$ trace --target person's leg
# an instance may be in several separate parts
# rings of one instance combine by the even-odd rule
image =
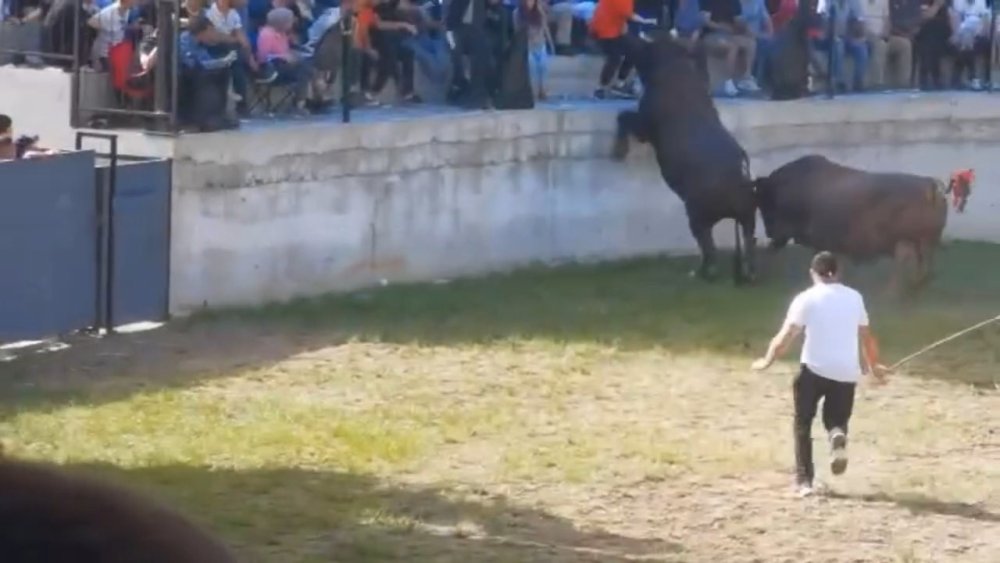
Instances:
[[[883,38],[873,34],[869,34],[867,41],[870,48],[869,66],[867,75],[869,88],[876,89],[883,89],[888,87],[887,74],[887,69],[890,50],[890,44]]]
[[[845,44],[843,39],[839,38],[835,38],[829,44],[829,48],[832,49],[832,67],[830,70],[830,74],[838,88],[842,88],[846,89],[846,78],[843,63],[845,55]]]
[[[734,37],[734,42],[741,57],[736,57],[740,62],[739,73],[740,79],[739,84],[740,88],[752,93],[759,91],[759,87],[756,82],[753,76],[753,69],[756,63],[757,55],[757,41],[752,36],[746,35],[738,35]]]
[[[849,422],[853,411],[856,384],[827,380],[825,384],[824,402],[822,416],[831,449],[831,470],[834,475],[841,475],[847,468],[847,455],[846,451]]]
[[[990,66],[990,56],[991,46],[989,37],[980,36],[975,39],[974,47],[975,61],[973,65],[973,74],[981,78],[977,82],[977,87],[982,87],[983,83],[988,83],[991,77]],[[980,72],[976,73],[976,67],[982,68]]]
[[[860,91],[864,90],[865,84],[865,78],[867,71],[869,60],[869,48],[867,42],[862,39],[845,39],[844,42],[846,52],[850,54],[853,64],[852,88],[856,91]]]
[[[549,54],[544,44],[537,48],[536,56],[537,56],[536,66],[537,78],[538,78],[537,89],[539,99],[543,100],[547,99],[547,93],[546,82]]]
[[[803,365],[793,382],[794,430],[796,470],[796,478],[798,486],[811,488],[815,474],[812,453],[811,427],[816,414],[817,407],[821,394],[818,377],[810,371]]]
[[[605,56],[605,60],[599,75],[599,85],[602,90],[608,89],[615,75],[622,63],[624,56],[621,50],[621,37],[598,40],[599,45]]]
[[[891,61],[892,65],[886,65],[886,77],[891,88],[907,88],[911,85],[913,53],[911,41],[907,38],[896,36],[891,36],[887,44],[887,62]]]
[[[571,0],[552,5],[550,9],[554,23],[556,24],[556,33],[554,39],[556,49],[561,51],[570,48],[572,44],[573,14],[573,4]]]
[[[401,46],[397,41],[397,47],[396,52],[399,64],[399,82],[396,84],[399,86],[400,94],[403,98],[409,101],[417,101],[415,90],[415,55],[413,51],[409,49],[400,48]]]

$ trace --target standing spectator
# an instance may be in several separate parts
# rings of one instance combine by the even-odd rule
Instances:
[[[918,62],[919,80],[921,89],[930,90],[936,90],[942,88],[941,71],[941,63],[944,56],[948,51],[948,42],[951,35],[951,21],[948,10],[948,0],[922,0],[923,4],[921,8],[921,26],[914,39],[914,51]]]
[[[915,37],[919,30],[922,22],[921,11],[921,0],[889,0],[889,53],[896,51],[898,55],[896,62],[897,80],[888,82],[898,87],[903,88],[911,87],[913,80],[912,72],[915,43]]]
[[[248,72],[257,75],[261,73],[261,69],[257,62],[243,26],[239,10],[242,0],[216,0],[207,11],[206,16],[214,28],[219,32],[230,37],[232,42],[215,46],[211,49],[216,57],[223,57],[235,47],[237,54],[237,62],[232,68],[232,76],[233,88],[239,98],[236,106],[237,114],[244,118],[248,113]],[[263,73],[259,78],[265,81],[273,81],[278,76],[272,69]]]
[[[982,82],[976,76],[977,59],[981,62],[985,81],[988,70],[991,46],[989,33],[991,16],[990,11],[984,0],[953,0],[952,11],[952,36],[950,40],[955,49],[955,63],[953,77],[953,87],[960,88],[963,75],[967,72],[969,78],[966,84],[971,90],[982,90]]]
[[[870,85],[879,88],[903,88],[909,86],[912,61],[910,33],[915,32],[915,27],[910,30],[905,25],[915,25],[919,20],[907,22],[904,18],[894,16],[894,12],[900,9],[892,4],[900,4],[910,1],[911,5],[919,9],[919,5],[909,0],[866,0],[862,5],[863,16],[866,23],[866,33],[870,48]],[[905,24],[901,28],[896,24]],[[913,15],[919,17],[919,12]]]
[[[755,51],[753,61],[752,75],[758,82],[764,81],[770,55],[774,40],[774,30],[771,17],[763,0],[741,0],[741,13],[737,20],[746,26],[746,30],[755,41]]]
[[[440,16],[435,17],[433,12],[435,7],[432,3],[424,7],[419,6],[408,0],[401,0],[399,9],[402,17],[417,28],[417,35],[404,37],[401,43],[402,47],[411,51],[424,74],[432,80],[441,83],[446,83],[450,66],[450,54],[447,42],[443,35],[445,28]]]
[[[396,12],[396,0],[390,0],[377,4],[371,0],[361,0],[357,3],[356,42],[365,54],[361,67],[361,86],[365,104],[376,105],[376,95],[383,89],[390,78],[394,80],[404,100],[409,101],[414,98],[413,54],[411,50],[403,48],[401,44],[404,37],[416,36],[417,30],[413,25],[403,21],[399,21]],[[374,85],[371,81],[374,72]]]
[[[448,97],[451,101],[475,108],[483,108],[488,106],[487,80],[494,72],[489,51],[490,47],[485,30],[485,25],[487,14],[486,0],[452,0],[447,4],[446,19],[446,38],[452,50],[453,77]]]
[[[869,50],[865,38],[864,21],[859,0],[819,0],[817,10],[823,17],[822,31],[819,38],[814,39],[814,46],[817,51],[829,53],[832,48],[832,67],[829,71],[829,79],[834,81],[835,88],[843,91],[848,89],[843,62],[846,55],[851,57],[853,64],[852,86],[855,91],[864,90],[864,78],[866,74],[869,58]],[[830,6],[833,6],[833,37],[828,36],[830,29]]]
[[[547,68],[548,48],[555,50],[548,26],[547,11],[544,6],[544,0],[520,0],[516,20],[518,25],[526,30],[528,47],[528,61],[532,85],[538,100],[542,101],[547,98],[545,83]]]
[[[555,45],[555,54],[566,55],[574,54],[575,50],[573,44],[573,30],[575,21],[581,21],[588,26],[592,20],[598,2],[591,0],[557,0],[550,3],[551,18],[555,23],[556,28]]]
[[[741,0],[702,0],[702,6],[710,15],[703,31],[703,40],[708,53],[720,55],[725,58],[730,75],[723,85],[723,95],[736,96],[742,91],[750,93],[758,93],[761,89],[751,74],[756,59],[756,42],[754,37],[748,33],[746,25],[738,19],[742,11]]]
[[[656,19],[645,18],[635,13],[633,0],[599,0],[591,24],[591,31],[605,56],[605,61],[599,77],[600,85],[594,96],[605,99],[610,93],[625,97],[634,97],[635,91],[627,85],[626,81],[634,65],[635,52],[638,46],[639,39],[628,34],[626,27],[629,22],[635,22],[641,24],[656,24]],[[616,72],[618,80],[612,85]]]
[[[276,71],[280,82],[294,84],[295,109],[299,115],[309,114],[305,106],[313,73],[310,61],[292,49],[292,37],[295,32],[296,16],[290,9],[282,7],[273,9],[267,14],[265,26],[260,30],[257,43],[257,60],[260,65],[271,65]]]
[[[94,66],[100,70],[107,71],[108,67],[107,57],[111,47],[120,43],[126,39],[126,31],[130,29],[129,18],[129,13],[134,0],[117,0],[117,1],[101,9],[88,20],[88,25],[97,31],[92,50]]]
[[[193,124],[200,132],[239,127],[239,121],[229,119],[225,114],[228,89],[231,78],[231,68],[237,59],[237,51],[231,50],[222,58],[213,57],[207,46],[218,40],[218,33],[204,15],[202,8],[193,1],[189,0],[187,4],[189,18],[186,28],[181,31],[178,40],[179,68],[179,91],[178,108],[182,122]]]

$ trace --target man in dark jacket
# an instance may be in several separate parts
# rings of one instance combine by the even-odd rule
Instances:
[[[446,37],[452,50],[453,77],[449,100],[469,107],[484,108],[488,105],[487,78],[493,74],[488,41],[485,35],[486,0],[453,0],[448,4],[445,20],[447,32]],[[466,58],[468,66],[468,74],[466,70]]]

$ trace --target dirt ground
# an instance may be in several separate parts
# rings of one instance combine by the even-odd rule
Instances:
[[[996,349],[1000,330],[988,332],[893,376],[889,386],[860,388],[851,433],[849,470],[842,478],[830,477],[818,420],[814,432],[817,469],[826,491],[806,500],[793,495],[790,387],[794,358],[762,375],[747,369],[774,328],[788,293],[769,289],[743,320],[705,320],[702,307],[724,308],[728,288],[669,310],[647,294],[604,287],[599,277],[583,282],[588,299],[561,283],[522,302],[505,299],[507,281],[452,290],[439,302],[406,289],[394,297],[364,297],[364,304],[316,304],[329,322],[290,322],[280,314],[219,316],[101,340],[75,336],[58,353],[27,350],[0,366],[3,440],[12,454],[50,460],[125,481],[171,502],[236,547],[250,561],[448,561],[923,562],[1000,563],[1000,392],[995,384],[972,384],[947,370],[988,373],[998,364],[982,352]],[[891,354],[966,321],[929,308],[887,319],[886,325],[927,325],[888,347]],[[514,322],[530,312],[550,321]],[[531,281],[508,290],[522,295]],[[546,310],[557,294],[567,300]]]

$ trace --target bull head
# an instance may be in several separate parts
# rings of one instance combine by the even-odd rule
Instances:
[[[951,194],[953,207],[959,213],[963,213],[971,193],[972,185],[975,179],[975,173],[973,168],[956,171],[952,174],[946,187],[945,194]]]

